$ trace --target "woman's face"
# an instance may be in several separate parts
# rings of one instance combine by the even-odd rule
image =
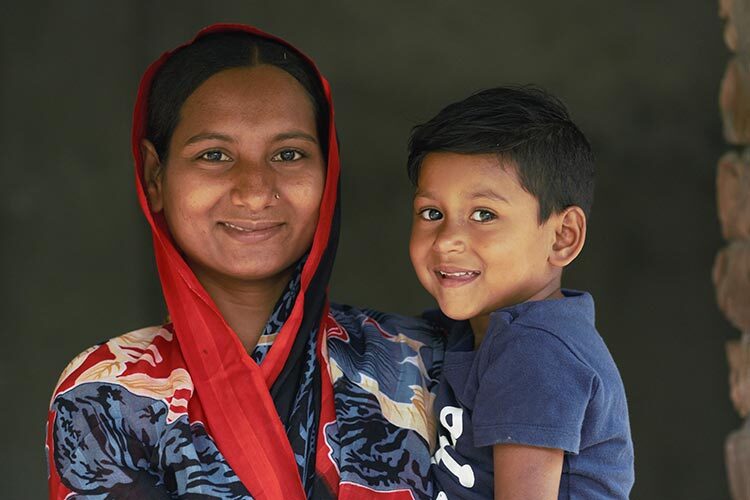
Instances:
[[[154,212],[163,212],[172,235],[199,280],[235,284],[268,280],[287,279],[293,265],[310,247],[316,227],[325,178],[325,163],[317,135],[313,105],[305,90],[292,76],[275,66],[263,65],[250,68],[234,68],[219,72],[203,83],[183,104],[178,123],[171,138],[167,165],[160,165],[152,146],[144,141],[145,166],[150,205]]]

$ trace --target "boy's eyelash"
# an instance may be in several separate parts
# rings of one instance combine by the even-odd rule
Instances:
[[[498,215],[493,211],[488,209],[482,208],[477,208],[472,211],[470,215],[470,219],[480,223],[484,223],[492,221],[497,219]],[[478,220],[474,218],[474,214],[479,212],[483,212],[484,213],[489,214],[489,218],[485,220]]]
[[[435,208],[431,207],[422,207],[424,208],[420,208],[416,211],[416,215],[422,219],[426,221],[431,221],[438,220],[442,219],[443,215],[443,213],[439,210]],[[427,218],[423,215],[430,211],[433,211],[438,213],[440,217],[438,218],[440,219],[433,219]]]

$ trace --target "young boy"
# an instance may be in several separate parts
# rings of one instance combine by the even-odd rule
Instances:
[[[536,88],[507,87],[483,91],[447,107],[425,124],[415,127],[409,145],[408,172],[416,188],[410,254],[419,281],[436,298],[448,327],[448,347],[435,409],[439,420],[439,444],[432,462],[437,499],[493,498],[508,499],[627,498],[634,480],[633,453],[624,388],[614,361],[594,326],[594,302],[588,293],[561,289],[562,269],[573,261],[583,248],[594,185],[593,159],[588,141],[570,119],[563,103]]]

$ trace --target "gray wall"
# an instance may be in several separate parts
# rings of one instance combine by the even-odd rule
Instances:
[[[598,325],[622,371],[628,393],[636,452],[637,479],[633,499],[714,499],[727,497],[722,451],[724,435],[740,424],[728,401],[723,342],[737,335],[716,310],[709,270],[721,242],[715,212],[714,167],[724,148],[717,109],[717,90],[726,58],[715,1],[665,1],[521,0],[474,2],[419,0],[408,2],[146,2],[60,2],[31,6],[18,2],[3,6],[0,16],[0,195],[3,344],[0,361],[4,439],[1,458],[4,498],[43,498],[45,489],[43,431],[49,395],[64,364],[84,347],[131,329],[160,321],[164,315],[150,249],[150,236],[136,205],[129,145],[130,113],[139,76],[151,59],[214,20],[251,23],[291,40],[315,58],[333,85],[343,157],[344,231],[331,292],[337,301],[414,314],[432,304],[411,273],[407,254],[410,190],[404,171],[405,140],[412,125],[431,116],[439,107],[481,88],[503,83],[538,83],[562,97],[592,142],[598,158],[597,200],[585,251],[566,276],[567,286],[590,289],[597,299]]]

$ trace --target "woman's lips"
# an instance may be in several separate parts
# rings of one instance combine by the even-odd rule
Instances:
[[[449,268],[439,268],[434,270],[434,272],[438,279],[439,284],[444,287],[459,287],[475,281],[481,273],[480,271],[463,269]]]
[[[223,230],[227,234],[234,239],[246,243],[260,242],[268,239],[280,232],[284,224],[283,222],[273,221],[220,221],[218,224]]]

